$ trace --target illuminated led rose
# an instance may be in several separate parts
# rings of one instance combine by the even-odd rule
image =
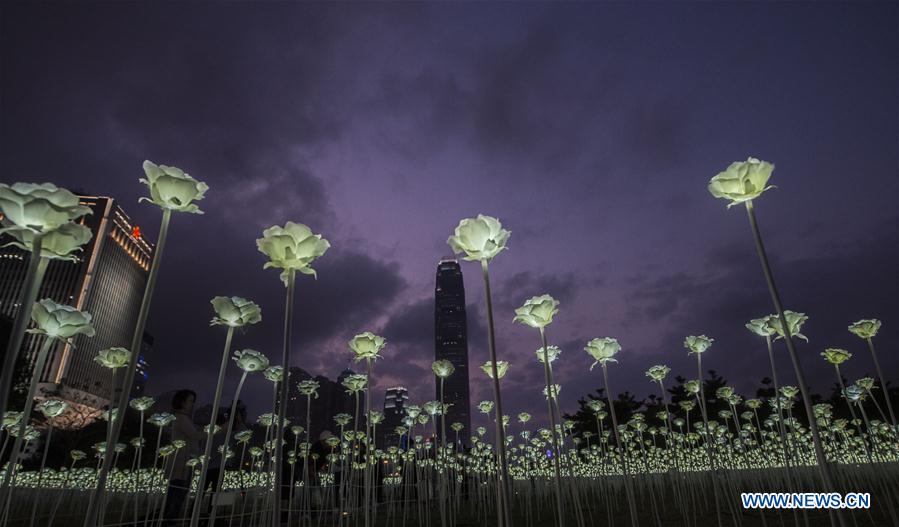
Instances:
[[[36,409],[42,413],[46,419],[51,419],[57,417],[63,414],[69,406],[67,402],[60,400],[47,399],[35,407]]]
[[[347,426],[353,419],[351,415],[344,413],[340,413],[332,417],[337,425],[343,427]]]
[[[499,379],[502,379],[508,370],[509,364],[507,361],[497,361],[496,364],[497,375]],[[493,361],[486,361],[481,367],[482,370],[493,380]]]
[[[744,162],[734,162],[724,171],[716,175],[709,181],[708,190],[715,197],[731,201],[728,207],[754,199],[773,186],[766,186],[774,168],[773,164],[750,157]]]
[[[15,183],[12,185],[0,184],[0,210],[3,214],[4,220],[9,222],[19,229],[26,229],[34,233],[47,233],[58,229],[72,220],[91,213],[90,208],[79,204],[79,198],[67,190],[57,187],[50,183],[39,184],[21,183]]]
[[[86,458],[86,453],[80,450],[74,449],[69,452],[69,454],[73,461],[78,461]]]
[[[148,396],[144,396],[130,400],[129,404],[133,409],[141,412],[145,411],[152,407],[155,402],[153,398]]]
[[[94,336],[95,331],[91,323],[92,318],[89,313],[80,311],[70,306],[58,304],[49,299],[43,299],[33,305],[31,317],[38,327],[27,331],[31,333],[42,334],[52,338],[66,340],[79,334],[83,334],[89,337]]]
[[[309,397],[314,396],[317,400],[318,396],[318,390],[320,386],[319,382],[312,379],[308,379],[299,382],[297,386],[300,393]]]
[[[147,421],[149,423],[159,427],[163,427],[168,425],[176,420],[176,418],[173,414],[165,412],[155,413],[148,418]]]
[[[849,351],[838,348],[828,348],[820,355],[828,362],[836,366],[841,364],[853,356]]]
[[[386,340],[384,338],[367,331],[353,337],[348,343],[350,350],[354,353],[356,362],[363,360],[374,360],[380,358],[379,352],[383,349],[386,344]]]
[[[161,457],[167,457],[172,454],[177,450],[175,446],[171,444],[167,444],[160,447],[157,454]]]
[[[557,384],[553,384],[551,387],[551,395],[553,399],[557,398],[557,397],[561,390],[561,385]],[[546,386],[542,390],[543,395],[547,398],[551,397],[550,396],[550,391],[549,393]]]
[[[699,380],[688,380],[684,385],[685,390],[689,393],[695,395],[700,392],[701,384]]]
[[[263,376],[268,380],[272,382],[279,382],[283,380],[284,371],[282,366],[270,366],[263,371]]]
[[[257,323],[261,320],[261,309],[257,304],[249,300],[237,296],[230,297],[218,296],[210,300],[216,315],[211,321],[211,325],[223,325],[231,327],[241,327]]]
[[[726,400],[734,394],[733,388],[726,386],[721,386],[716,391],[716,395],[718,398]]]
[[[616,338],[605,337],[603,338],[596,338],[588,342],[584,350],[596,361],[591,365],[590,370],[594,368],[596,364],[605,364],[609,362],[617,362],[614,356],[620,351],[621,347]]]
[[[546,295],[536,296],[527,300],[522,307],[516,309],[515,314],[514,321],[534,328],[541,329],[545,327],[551,323],[554,315],[558,313],[558,308],[559,302],[549,295],[545,294]]]
[[[848,327],[850,332],[863,339],[869,339],[875,337],[881,326],[881,321],[874,319],[864,319],[856,322]]]
[[[429,401],[423,404],[423,408],[426,413],[432,416],[441,414],[442,407],[441,403],[438,401]]]
[[[781,387],[781,394],[788,399],[792,399],[796,397],[800,392],[799,388],[792,386],[789,385]]]
[[[870,377],[865,377],[858,379],[855,383],[863,388],[867,391],[871,392],[870,391],[875,388],[875,380]]]
[[[489,414],[493,409],[494,405],[493,401],[485,401],[478,402],[477,408],[478,406],[479,411],[485,414]]]
[[[115,369],[128,366],[130,362],[130,351],[121,347],[112,347],[98,352],[98,354],[94,359],[95,362],[107,368]]]
[[[14,427],[20,423],[22,415],[22,412],[16,411],[8,411],[3,415],[2,426],[1,428]]]
[[[113,408],[110,410],[106,410],[101,413],[99,417],[103,420],[107,422],[111,420],[113,421],[117,418],[118,414],[118,408]],[[110,415],[112,416],[110,420]]]
[[[807,342],[808,338],[801,333],[801,326],[810,318],[803,313],[786,310],[783,313],[791,336],[801,338]],[[778,315],[772,314],[767,317],[768,323],[775,331],[778,335],[775,340],[784,338],[785,334]]]
[[[382,412],[376,411],[372,411],[370,416],[370,420],[373,425],[381,424],[384,420],[385,416]]]
[[[768,337],[773,335],[777,332],[769,322],[768,316],[757,319],[753,319],[744,326],[755,334],[762,337]]]
[[[865,399],[865,392],[863,388],[857,385],[852,384],[844,389],[844,395],[849,401],[854,402],[859,402]]]
[[[595,413],[602,411],[605,407],[605,403],[603,401],[596,399],[592,399],[585,404],[589,409]]]
[[[343,386],[347,388],[347,393],[356,393],[365,389],[368,381],[366,374],[352,374],[345,377],[342,382]]]
[[[495,218],[479,214],[476,218],[463,219],[455,229],[454,234],[448,238],[447,242],[456,255],[465,253],[464,259],[468,261],[483,261],[488,262],[506,248],[506,244],[511,233],[503,228],[500,222]]]
[[[234,439],[239,443],[247,443],[252,437],[253,431],[248,429],[238,432],[234,434]]]
[[[548,358],[550,363],[554,362],[556,360],[560,357],[562,350],[556,346],[552,345],[546,347],[546,349],[542,348],[538,348],[535,352],[538,360],[541,364],[545,362],[545,358]]]
[[[670,368],[664,365],[654,365],[647,370],[645,374],[656,382],[660,382],[664,380],[670,372]]]
[[[433,362],[431,368],[437,377],[444,379],[452,375],[455,370],[454,364],[448,360],[444,359],[440,359]]]
[[[235,351],[233,359],[237,364],[240,369],[246,372],[253,372],[265,370],[269,364],[269,360],[260,352],[250,349],[243,350]]]
[[[461,432],[464,428],[463,424],[459,422],[453,422],[450,427],[453,431],[457,433]]]
[[[279,275],[286,286],[290,270],[315,276],[316,272],[310,266],[312,262],[324,254],[330,247],[330,243],[319,234],[313,234],[308,226],[287,221],[284,227],[273,226],[263,231],[263,237],[256,240],[258,250],[266,255],[269,259],[263,268],[277,268],[285,270]]]
[[[92,234],[89,228],[80,224],[70,222],[64,224],[58,228],[43,235],[41,242],[41,256],[53,260],[78,261],[74,253],[81,250],[83,245],[91,239]],[[0,229],[0,233],[6,233],[15,239],[4,246],[14,246],[33,253],[35,233],[29,229],[13,227],[5,229]]]
[[[168,209],[173,211],[200,214],[204,213],[192,202],[201,200],[208,189],[206,184],[198,181],[177,167],[172,167],[164,165],[157,165],[147,160],[142,164],[146,177],[138,180],[148,186],[150,193],[150,198],[140,198],[140,201],[149,201],[164,209]]]
[[[704,335],[700,335],[698,336],[689,336],[685,338],[684,347],[689,350],[688,354],[700,354],[705,352],[711,346],[714,341],[715,340]]]
[[[525,412],[520,412],[517,417],[520,423],[525,424],[530,421],[531,417],[532,417],[529,413]]]

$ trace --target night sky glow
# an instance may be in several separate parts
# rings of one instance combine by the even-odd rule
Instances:
[[[497,216],[512,233],[508,249],[491,263],[499,357],[512,363],[503,383],[506,414],[528,411],[544,421],[538,332],[512,323],[513,309],[532,296],[548,292],[561,301],[560,312],[546,334],[564,351],[556,367],[564,412],[602,383],[582,347],[593,337],[615,336],[624,348],[610,371],[613,388],[645,396],[657,390],[643,372],[659,362],[692,379],[695,367],[682,344],[685,335],[706,333],[716,340],[702,362],[727,378],[740,394],[751,396],[767,370],[764,342],[744,329],[745,322],[772,312],[744,210],[709,196],[706,181],[733,161],[756,156],[775,163],[774,185],[755,205],[786,307],[810,315],[798,347],[815,391],[830,390],[834,371],[817,355],[826,347],[845,347],[858,356],[841,367],[849,380],[874,371],[862,342],[845,329],[854,320],[876,317],[884,322],[876,341],[888,379],[899,375],[899,47],[896,3],[633,4],[179,4],[90,3],[64,6],[4,4],[0,18],[0,150],[4,181],[52,182],[73,190],[117,198],[149,239],[156,239],[159,208],[139,203],[143,159],[180,167],[210,186],[201,215],[175,215],[149,322],[156,344],[150,363],[149,394],[190,386],[210,400],[225,331],[209,325],[215,295],[242,295],[262,305],[263,322],[235,337],[235,347],[257,349],[279,362],[284,287],[254,243],[264,228],[290,220],[305,223],[330,240],[333,248],[317,262],[318,281],[303,275],[298,279],[292,364],[334,378],[352,359],[345,342],[366,329],[387,337],[386,359],[375,364],[376,404],[387,386],[405,384],[418,404],[433,397],[433,292],[436,261],[451,254],[446,240],[460,219],[482,213]],[[468,297],[471,366],[487,361],[483,289],[476,263],[463,262]],[[270,410],[270,383],[257,374],[243,389],[253,415]],[[472,366],[472,402],[490,398],[488,378]],[[783,385],[793,381],[784,348],[779,349]],[[232,367],[226,395],[239,377]]]

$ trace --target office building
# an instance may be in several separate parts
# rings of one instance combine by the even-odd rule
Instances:
[[[405,387],[397,386],[386,390],[383,410],[384,416],[384,420],[378,427],[378,431],[377,435],[378,439],[377,446],[383,450],[391,446],[399,446],[400,436],[394,431],[398,426],[402,425],[402,421],[405,416],[405,405],[408,398],[408,392]]]
[[[91,230],[92,236],[74,262],[54,260],[50,262],[40,288],[38,299],[49,298],[56,302],[73,306],[92,315],[96,333],[94,337],[78,336],[70,343],[60,343],[52,348],[45,368],[40,374],[39,395],[43,397],[58,397],[80,407],[78,411],[99,411],[109,404],[115,390],[112,372],[93,361],[98,351],[115,346],[129,348],[154,252],[153,244],[144,238],[140,229],[113,198],[105,197],[79,196],[81,203],[91,209],[92,213],[78,220]],[[20,308],[18,302],[30,253],[14,247],[0,248],[0,316],[13,319]],[[20,353],[31,364],[43,339],[37,336],[27,335]]]
[[[460,266],[456,260],[443,260],[438,263],[436,275],[435,298],[435,360],[449,360],[455,367],[455,372],[444,381],[443,390],[443,402],[450,405],[445,418],[446,426],[450,427],[455,422],[461,423],[464,428],[460,435],[460,440],[467,445],[467,439],[472,433],[471,429],[467,329],[464,283]],[[440,400],[440,384],[435,382],[435,399]],[[448,429],[446,437],[455,437]],[[438,436],[441,434],[438,420]]]

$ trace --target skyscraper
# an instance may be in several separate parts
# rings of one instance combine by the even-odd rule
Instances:
[[[146,385],[149,379],[149,367],[148,358],[152,352],[154,340],[153,336],[145,331],[142,336],[142,341],[141,348],[136,365],[136,369],[131,391],[130,398],[140,397],[146,394]]]
[[[398,446],[399,436],[395,431],[396,427],[400,426],[405,415],[405,403],[408,399],[408,390],[404,387],[399,386],[386,389],[383,412],[384,414],[384,420],[378,427],[378,439],[377,444],[378,448],[385,449],[391,446]]]
[[[448,427],[453,423],[458,422],[465,428],[460,434],[460,439],[467,443],[464,439],[471,435],[467,327],[464,286],[461,268],[456,260],[443,260],[438,263],[436,276],[435,299],[435,360],[448,359],[455,367],[455,372],[444,381],[443,402],[450,405],[446,414],[445,421]],[[440,396],[440,386],[437,382],[436,393],[438,400]],[[453,437],[448,430],[447,437]]]
[[[79,220],[92,231],[92,237],[74,262],[54,260],[50,263],[40,288],[38,299],[49,298],[59,303],[70,305],[92,314],[96,334],[92,339],[79,334],[72,344],[59,344],[52,348],[44,371],[40,372],[39,395],[60,397],[79,407],[79,411],[99,410],[109,403],[115,389],[111,372],[93,361],[99,350],[115,346],[129,348],[152,259],[154,248],[115,200],[107,197],[79,196],[81,204],[90,207],[92,213]],[[18,301],[29,257],[28,253],[14,247],[0,248],[0,315],[13,320],[19,309]],[[41,342],[40,338],[28,334],[19,353],[31,363]]]

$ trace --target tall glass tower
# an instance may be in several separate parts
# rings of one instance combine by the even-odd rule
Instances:
[[[450,405],[445,418],[447,427],[456,422],[461,423],[464,428],[459,435],[460,441],[467,445],[467,438],[472,435],[470,409],[467,327],[463,278],[460,266],[456,260],[443,260],[438,263],[436,275],[435,302],[435,360],[448,359],[455,367],[454,373],[444,381],[443,401]],[[440,387],[437,381],[435,390],[438,401],[440,396]],[[451,440],[455,437],[455,433],[447,429],[447,437]],[[440,423],[438,419],[438,435]]]

